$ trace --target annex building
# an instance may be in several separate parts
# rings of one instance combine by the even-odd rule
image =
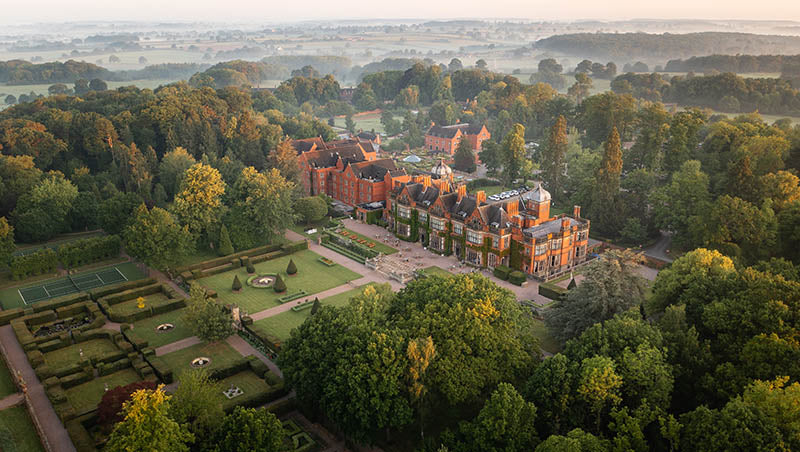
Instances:
[[[398,237],[408,241],[420,241],[433,252],[449,255],[454,254],[462,261],[477,267],[490,268],[503,265],[522,271],[541,280],[548,280],[570,271],[573,267],[586,261],[590,221],[580,217],[580,209],[577,205],[572,216],[560,215],[554,217],[550,215],[551,195],[540,184],[532,190],[523,188],[487,198],[485,192],[467,193],[466,186],[453,184],[452,170],[441,160],[428,175],[415,176],[411,181],[394,183],[387,200],[384,218]]]
[[[462,123],[445,126],[438,126],[434,124],[430,127],[425,136],[424,148],[430,152],[444,152],[450,155],[454,154],[461,140],[466,139],[471,142],[472,148],[476,152],[480,151],[483,141],[490,139],[491,135],[484,124],[478,124]]]

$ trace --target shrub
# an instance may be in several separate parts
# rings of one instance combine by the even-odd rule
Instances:
[[[248,274],[254,274],[255,272],[255,268],[253,264],[250,260],[247,261],[246,270]]]
[[[508,280],[510,274],[512,270],[508,267],[503,265],[496,266],[493,272],[494,276],[502,280]]]
[[[155,383],[148,381],[141,381],[122,386],[118,386],[105,392],[101,400],[98,405],[98,422],[101,426],[110,427],[122,420],[121,413],[123,403],[129,400],[131,396],[135,391],[143,389],[152,390],[156,388]]]
[[[286,291],[287,287],[282,277],[278,274],[276,277],[275,284],[274,282],[273,288],[276,293],[281,293]]]
[[[565,295],[567,291],[564,289],[554,284],[542,283],[539,287],[538,291],[540,295],[553,300],[561,300]]]
[[[115,235],[109,235],[107,236],[95,237],[69,242],[58,247],[58,259],[68,268],[79,266],[118,255],[120,250],[121,240],[119,236]]]
[[[312,315],[316,314],[320,307],[320,302],[318,297],[315,297],[315,299],[313,305],[311,309],[311,315]]]
[[[223,224],[220,230],[219,244],[218,248],[218,252],[221,256],[225,256],[233,254],[234,252],[233,246],[231,241],[227,227]]]
[[[297,273],[297,268],[295,264],[291,258],[287,267],[286,271],[288,275],[293,275]]]
[[[520,286],[526,281],[526,277],[524,273],[520,271],[517,270],[510,273],[508,279],[510,283]]]
[[[43,248],[30,254],[13,257],[10,264],[13,279],[18,280],[23,279],[29,276],[42,274],[51,271],[57,267],[58,261],[56,252],[49,248]]]
[[[232,290],[236,292],[239,292],[242,288],[242,284],[239,279],[237,274],[236,276],[235,274],[232,285]]]
[[[567,287],[567,290],[571,290],[575,288],[577,285],[576,280],[575,282],[574,276],[570,281]]]

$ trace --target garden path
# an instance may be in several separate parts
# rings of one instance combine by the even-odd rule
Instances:
[[[321,300],[353,289],[372,282],[387,282],[385,281],[377,281],[369,276],[365,276],[356,280],[351,281],[328,290],[308,296],[307,299],[318,298]],[[291,310],[293,306],[297,305],[297,302],[288,302],[278,306],[261,311],[249,316],[255,321],[272,316]],[[359,270],[363,273],[366,266]]]
[[[27,393],[30,401],[31,409],[40,423],[45,435],[44,439],[50,446],[51,452],[76,452],[66,430],[57,415],[46,395],[43,387],[30,364],[10,325],[0,326],[0,341],[3,345],[12,376],[20,372],[27,386]]]
[[[277,375],[283,378],[283,374],[276,364],[263,355],[242,338],[238,335],[234,335],[227,338],[226,342],[243,356],[248,356],[253,355],[267,365],[270,370]]]
[[[171,352],[178,351],[203,342],[198,336],[192,336],[187,338],[176,341],[169,344],[164,345],[155,349],[155,356],[161,356]]]
[[[23,393],[15,393],[4,398],[0,400],[0,411],[10,407],[14,406],[23,402]]]

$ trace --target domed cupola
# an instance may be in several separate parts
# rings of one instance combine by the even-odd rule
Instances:
[[[441,179],[450,179],[452,175],[452,170],[444,161],[444,159],[440,159],[440,160],[431,170],[431,174],[434,178]]]

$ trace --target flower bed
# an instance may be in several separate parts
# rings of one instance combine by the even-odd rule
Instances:
[[[246,280],[246,284],[251,287],[260,289],[272,287],[276,280],[278,274],[270,273],[260,274],[251,276]]]
[[[278,300],[281,303],[283,303],[295,300],[304,296],[308,295],[307,291],[301,290],[297,292],[280,297]]]
[[[302,302],[300,302],[295,306],[291,307],[292,311],[298,312],[312,307],[314,303],[314,300],[306,300]]]
[[[332,267],[336,265],[336,263],[330,259],[329,259],[325,257],[321,257],[317,260],[320,262],[329,267]]]

